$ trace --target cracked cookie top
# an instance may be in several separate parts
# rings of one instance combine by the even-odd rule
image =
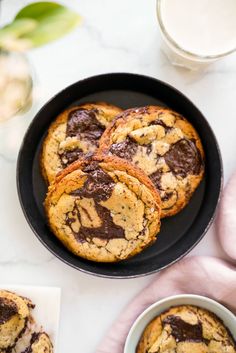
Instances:
[[[14,293],[3,290],[0,290],[0,353],[9,352],[15,346],[18,340],[24,332],[26,328],[28,321],[30,317],[30,311],[34,306],[30,300],[17,295]]]
[[[202,145],[199,137],[196,131],[193,127],[184,117],[177,113],[166,108],[155,106],[146,106],[148,107],[136,108],[127,110],[120,114],[108,127],[101,138],[100,143],[99,154],[115,155],[121,158],[124,158],[143,170],[151,179],[160,193],[162,204],[162,212],[161,217],[171,216],[179,212],[188,202],[203,177],[204,171],[204,154]]]
[[[230,333],[221,320],[207,310],[194,306],[190,306],[182,306],[174,307],[170,309],[154,319],[146,328],[140,340],[135,353],[236,353],[236,348],[235,343]]]
[[[107,157],[101,158],[94,156],[75,162],[63,171],[50,186],[45,203],[49,224],[53,232],[64,244],[67,248],[75,254],[90,260],[102,262],[113,262],[125,259],[138,253],[144,248],[155,240],[160,227],[160,198],[153,184],[141,170],[137,169],[127,162],[117,157]]]
[[[89,153],[93,153],[97,149],[99,140],[105,129],[115,116],[122,111],[120,108],[106,103],[88,103],[79,106],[75,106],[68,109],[59,115],[49,128],[47,136],[44,141],[41,158],[41,165],[43,174],[47,182],[51,182],[55,178],[56,174],[73,162],[78,159]]]

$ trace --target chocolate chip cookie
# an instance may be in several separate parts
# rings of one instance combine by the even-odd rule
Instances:
[[[104,133],[100,141],[99,154],[115,155],[121,158],[124,158],[143,170],[148,175],[155,185],[160,194],[162,202],[162,210],[161,217],[171,216],[177,213],[186,206],[192,195],[202,179],[204,174],[204,154],[202,145],[199,137],[196,131],[193,127],[184,117],[177,113],[166,108],[155,106],[148,106],[146,107],[130,109],[120,114],[109,126]]]
[[[160,200],[159,195],[151,181],[141,170],[137,169],[126,161],[113,156],[101,158],[94,156],[76,162],[61,172],[49,188],[45,204],[49,224],[53,232],[64,244],[74,254],[93,261],[104,262],[114,262],[125,259],[138,253],[155,240],[160,228]]]
[[[89,103],[70,108],[59,115],[49,128],[47,136],[44,141],[41,157],[41,168],[46,181],[49,183],[55,178],[56,174],[73,162],[88,153],[93,153],[97,148],[99,140],[105,129],[115,116],[122,111],[120,108],[106,103]]]
[[[30,300],[19,296],[14,293],[9,292],[4,290],[0,290],[0,352],[10,352],[11,350],[16,344],[18,340],[22,335],[26,329],[27,324],[30,317],[30,311],[34,306]]]
[[[236,348],[235,343],[231,335],[220,319],[208,311],[194,306],[177,306],[179,307],[174,307],[157,317],[147,326],[140,340],[135,353],[236,353]]]

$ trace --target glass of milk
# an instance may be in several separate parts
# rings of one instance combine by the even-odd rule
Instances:
[[[163,40],[163,49],[173,64],[195,70],[203,68],[209,64],[223,57],[236,51],[236,0],[157,0],[157,13],[158,21]]]

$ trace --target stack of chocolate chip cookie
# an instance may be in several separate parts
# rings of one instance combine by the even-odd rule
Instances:
[[[175,215],[185,207],[204,175],[204,152],[199,136],[191,124],[181,115],[166,108],[155,106],[150,106],[123,111],[118,107],[105,103],[89,103],[70,108],[59,115],[51,125],[43,144],[41,160],[42,173],[49,186],[45,204],[49,225],[53,232],[71,252],[86,259],[101,262],[114,262],[126,259],[140,252],[155,241],[160,228],[160,218]]]
[[[0,290],[0,352],[3,353],[9,352],[22,353],[53,353],[53,347],[49,337],[45,332],[38,330],[35,322],[31,315],[31,311],[34,307],[34,304],[28,299],[11,292],[3,290]]]

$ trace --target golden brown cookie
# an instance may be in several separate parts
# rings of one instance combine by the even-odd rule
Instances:
[[[44,332],[39,332],[33,334],[29,345],[24,352],[25,353],[53,353],[53,346],[48,335]]]
[[[55,178],[56,174],[73,162],[88,153],[93,153],[97,148],[99,140],[105,129],[115,116],[121,112],[122,110],[118,107],[101,102],[102,103],[91,103],[83,104],[79,106],[75,106],[66,110],[57,117],[50,127],[47,135],[44,141],[41,157],[41,168],[46,181],[50,183]]]
[[[16,344],[18,340],[24,332],[26,328],[28,321],[30,317],[30,311],[34,306],[30,300],[17,295],[17,294],[3,290],[0,290],[0,353],[9,352]]]
[[[49,189],[45,203],[49,224],[54,233],[70,251],[77,255],[90,260],[101,262],[112,262],[123,260],[140,252],[155,240],[160,228],[160,198],[154,186],[149,179],[141,170],[137,169],[127,162],[116,157],[109,157],[99,158],[95,156],[75,162],[61,172]]]
[[[167,311],[154,319],[146,328],[140,340],[135,353],[236,353],[236,348],[235,343],[231,335],[220,319],[218,319],[215,315],[204,309],[194,306],[185,305],[171,308]]]
[[[125,158],[144,171],[151,179],[160,193],[162,204],[162,212],[161,217],[171,216],[177,213],[184,208],[202,179],[204,174],[204,154],[202,145],[199,137],[196,131],[193,127],[184,117],[177,113],[166,108],[155,106],[146,106],[148,107],[136,108],[127,110],[120,114],[109,126],[104,133],[100,141],[99,154],[115,155],[121,158]]]

